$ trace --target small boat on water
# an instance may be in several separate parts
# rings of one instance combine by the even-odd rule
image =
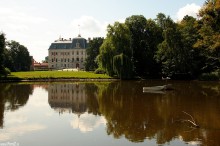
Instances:
[[[160,91],[169,90],[173,90],[173,88],[171,84],[166,84],[168,85],[157,86],[147,87],[143,87],[143,92],[147,91],[145,92],[149,91],[147,92],[152,91]]]
[[[166,94],[166,91],[161,91],[147,90],[143,90],[143,93],[147,93],[156,94]]]

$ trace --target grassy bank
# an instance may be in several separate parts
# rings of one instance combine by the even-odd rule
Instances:
[[[29,72],[13,72],[6,78],[1,78],[4,80],[34,80],[51,79],[111,79],[111,77],[107,75],[103,74],[96,74],[89,72],[85,72],[81,71],[77,72],[67,71],[31,71]]]

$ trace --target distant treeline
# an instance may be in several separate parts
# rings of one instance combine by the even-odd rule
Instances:
[[[193,79],[207,74],[216,76],[219,80],[220,68],[220,0],[207,0],[204,5],[200,10],[197,19],[187,15],[180,22],[175,22],[168,16],[160,12],[155,19],[147,19],[141,15],[134,15],[126,19],[124,23],[115,22],[114,25],[108,25],[107,30],[107,35],[105,39],[101,38],[96,38],[90,41],[90,48],[87,49],[88,57],[86,61],[86,70],[96,70],[97,73],[102,73],[104,72],[111,76],[115,76],[122,79],[129,79],[137,77],[146,78],[157,78],[163,76],[179,79]]]

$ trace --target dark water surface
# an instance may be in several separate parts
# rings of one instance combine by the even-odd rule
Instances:
[[[156,92],[143,93],[143,86],[154,86],[166,84],[169,82],[161,81],[124,81],[122,82],[107,82],[85,83],[74,82],[58,83],[38,83],[34,84],[20,83],[0,84],[0,144],[5,144],[9,142],[19,144],[19,146],[59,146],[63,145],[88,146],[128,146],[165,145],[176,146],[195,145],[220,146],[220,82],[178,82],[170,81],[175,90],[163,92]],[[195,122],[200,128],[195,127],[191,122]]]

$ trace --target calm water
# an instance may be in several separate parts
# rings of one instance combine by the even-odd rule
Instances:
[[[0,144],[4,144],[8,142],[19,144],[19,146],[57,146],[64,145],[87,146],[135,146],[158,145],[182,146],[189,145],[197,145],[216,146],[220,145],[220,82],[171,82],[176,90],[156,93],[143,93],[142,88],[145,86],[151,86],[167,84],[167,82],[161,81],[123,81],[125,82],[75,83],[54,83],[18,84],[14,83],[6,84],[0,84]],[[201,128],[194,128],[188,120],[195,121]]]

